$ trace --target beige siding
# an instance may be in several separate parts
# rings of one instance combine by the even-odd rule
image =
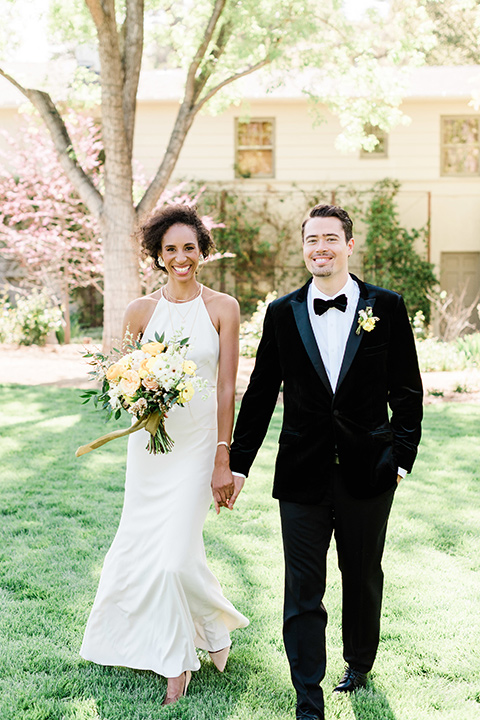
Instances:
[[[388,158],[361,158],[359,152],[343,153],[334,146],[341,129],[338,120],[329,115],[326,122],[315,127],[306,102],[300,99],[271,99],[252,100],[249,105],[250,117],[275,118],[275,178],[267,180],[234,180],[235,144],[234,119],[247,113],[244,106],[234,107],[215,117],[203,112],[196,118],[183,148],[173,178],[205,180],[210,183],[227,183],[252,195],[264,192],[267,187],[291,193],[293,182],[307,189],[330,191],[340,184],[351,183],[358,187],[370,187],[375,181],[388,177],[398,179],[402,185],[399,206],[402,223],[408,227],[425,225],[431,213],[430,258],[439,267],[441,253],[451,251],[473,252],[480,250],[480,178],[450,178],[440,176],[440,119],[442,115],[476,114],[466,100],[407,100],[402,107],[412,122],[394,128],[388,137]],[[134,148],[134,156],[149,176],[156,171],[166,148],[178,107],[176,102],[139,101]],[[15,109],[0,108],[0,127],[15,133],[17,113]],[[293,193],[290,203],[301,205],[298,194]],[[362,234],[359,226],[359,240]]]

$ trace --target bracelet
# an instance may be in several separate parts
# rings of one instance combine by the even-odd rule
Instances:
[[[217,443],[217,447],[224,445],[227,449],[228,453],[230,453],[230,445],[225,441],[220,441]]]

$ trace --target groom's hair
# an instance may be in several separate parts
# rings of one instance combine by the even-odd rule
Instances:
[[[345,234],[346,242],[348,242],[353,236],[353,223],[347,212],[341,207],[333,205],[320,204],[313,207],[310,211],[309,215],[302,224],[302,243],[304,239],[305,226],[309,219],[316,217],[335,217],[339,219],[342,225]]]

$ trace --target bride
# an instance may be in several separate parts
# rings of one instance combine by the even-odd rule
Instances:
[[[234,490],[229,471],[229,451],[234,415],[234,397],[238,355],[239,307],[235,298],[202,286],[195,277],[202,256],[206,259],[213,246],[210,235],[194,209],[181,205],[171,205],[155,213],[141,230],[142,247],[155,266],[168,274],[168,279],[161,289],[132,301],[125,311],[124,329],[145,342],[164,332],[166,340],[176,333],[189,338],[189,358],[197,364],[197,375],[209,381],[211,391],[206,400],[199,391],[187,405],[170,410],[165,429],[174,441],[173,451],[165,455],[150,455],[146,449],[147,433],[143,429],[129,436],[124,505],[117,534],[106,556],[95,601],[87,625],[81,651],[82,657],[99,664],[151,670],[169,679],[164,704],[173,703],[186,693],[192,672],[200,668],[196,647],[208,651],[213,662],[220,671],[224,669],[231,644],[230,630],[248,625],[248,621],[223,595],[220,585],[207,566],[202,533],[213,489],[217,514],[222,506],[227,507]]]

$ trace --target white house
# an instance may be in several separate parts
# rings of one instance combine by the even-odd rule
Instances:
[[[426,67],[413,71],[401,108],[412,121],[407,125],[398,125],[386,136],[373,128],[380,141],[373,152],[342,152],[336,148],[335,141],[341,130],[338,120],[327,113],[325,123],[314,126],[306,97],[296,82],[290,81],[267,94],[254,74],[240,81],[241,104],[214,115],[205,112],[197,116],[187,138],[175,171],[175,178],[197,179],[241,193],[261,197],[276,191],[288,199],[287,206],[304,212],[304,207],[298,200],[302,192],[322,192],[335,199],[338,187],[347,183],[364,190],[385,177],[401,181],[401,191],[398,197],[401,222],[406,227],[420,227],[429,222],[429,240],[426,255],[435,264],[443,289],[457,290],[468,283],[467,301],[473,299],[480,288],[480,111],[472,104],[472,95],[480,86],[480,66]],[[134,154],[149,174],[155,171],[166,147],[178,107],[181,89],[180,79],[177,71],[148,71],[142,74],[139,89]],[[15,131],[18,105],[24,100],[15,90],[0,78],[0,126],[10,131]],[[359,252],[354,269],[361,273],[361,256]],[[359,226],[360,249],[362,230]]]

